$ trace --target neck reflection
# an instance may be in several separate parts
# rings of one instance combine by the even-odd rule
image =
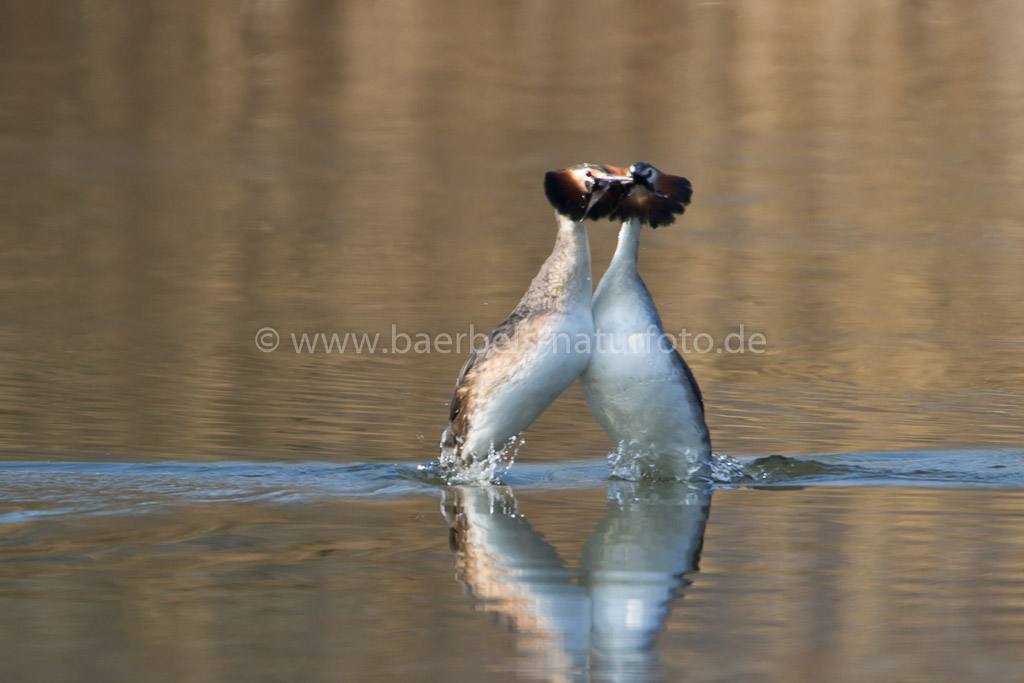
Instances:
[[[503,486],[462,486],[446,489],[441,507],[450,526],[450,543],[456,558],[457,577],[487,611],[500,614],[515,633],[525,668],[542,677],[641,680],[657,676],[658,660],[653,648],[672,602],[690,582],[685,575],[697,570],[712,494],[707,486],[672,482],[611,482],[608,489],[608,512],[591,532],[582,553],[579,570],[571,570],[557,552],[519,513],[513,489]]]

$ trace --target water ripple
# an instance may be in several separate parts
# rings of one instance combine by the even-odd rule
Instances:
[[[337,498],[393,498],[435,492],[447,486],[446,470],[435,461],[424,463],[269,463],[235,462],[192,463],[184,462],[56,462],[8,461],[0,464],[0,523],[9,524],[65,515],[139,514],[173,505],[251,503],[273,504],[298,503]],[[784,488],[815,486],[851,487],[855,486],[933,488],[1024,487],[1024,450],[994,451],[923,451],[880,453],[842,453],[807,456],[774,455],[753,459],[716,454],[712,469],[714,488],[724,489],[737,487]],[[522,490],[558,491],[606,486],[610,478],[605,458],[564,462],[519,463],[501,477],[499,482]]]

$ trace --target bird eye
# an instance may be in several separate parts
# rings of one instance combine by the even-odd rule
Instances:
[[[646,182],[652,182],[656,174],[654,168],[645,163],[638,163],[633,166],[632,169],[635,176]]]

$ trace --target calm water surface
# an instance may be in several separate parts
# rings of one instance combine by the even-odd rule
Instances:
[[[7,3],[0,8],[0,679],[7,681],[576,680],[1019,680],[1024,678],[1024,278],[1024,12],[1020,3],[648,2],[641,11],[616,2],[282,2]],[[540,188],[543,171],[583,161],[626,164],[643,159],[693,180],[696,200],[680,223],[644,235],[640,266],[670,332],[706,333],[720,345],[729,333],[764,334],[766,354],[687,353],[704,392],[716,451],[738,459],[712,488],[609,481],[603,459],[609,447],[575,386],[539,420],[500,487],[447,487],[430,472],[453,381],[469,348],[403,353],[405,336],[486,332],[510,311],[553,244],[553,222]],[[374,352],[295,352],[292,334],[380,335]],[[590,228],[596,278],[612,253],[616,226],[604,222]],[[281,338],[276,351],[260,351],[256,333],[269,326]]]

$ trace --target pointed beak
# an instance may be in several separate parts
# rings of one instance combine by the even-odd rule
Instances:
[[[596,180],[609,184],[613,184],[632,183],[634,179],[631,173],[625,171],[620,173],[616,172],[606,172],[599,175],[595,176]]]
[[[601,167],[599,172],[590,171],[593,182],[590,192],[590,199],[584,213],[583,221],[587,218],[595,205],[599,203],[611,187],[628,187],[631,191],[634,180],[631,174],[625,169]]]
[[[609,185],[603,183],[595,183],[594,189],[591,193],[591,197],[582,217],[581,220],[585,220],[594,206],[604,195],[607,191]]]
[[[592,175],[593,181],[590,199],[584,213],[584,221],[592,209],[604,196],[612,186],[618,186],[631,185],[634,181],[631,175],[627,174],[624,169],[620,173],[603,168],[601,173]]]

